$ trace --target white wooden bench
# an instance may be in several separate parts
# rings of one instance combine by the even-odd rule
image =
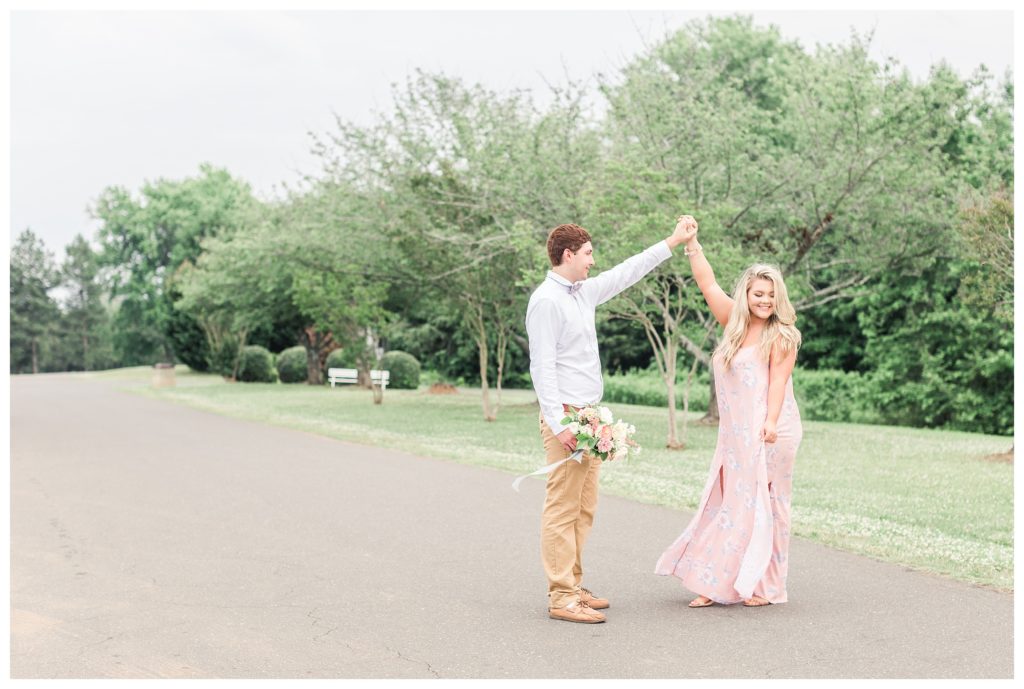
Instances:
[[[354,384],[358,382],[358,371],[355,369],[341,368],[328,368],[328,380],[332,388],[338,383],[345,384]]]
[[[328,368],[328,379],[333,389],[336,383],[345,384],[356,384],[358,381],[358,373],[357,369],[340,368]],[[390,379],[390,372],[386,370],[370,370],[371,383],[380,385],[381,389],[386,389]]]

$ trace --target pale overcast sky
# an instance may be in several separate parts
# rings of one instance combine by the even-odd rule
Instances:
[[[92,240],[95,227],[85,209],[107,185],[121,185],[135,191],[147,180],[194,175],[205,160],[249,181],[261,195],[271,196],[275,185],[316,169],[307,132],[331,130],[335,112],[345,119],[368,123],[374,110],[387,110],[392,82],[401,81],[416,68],[447,73],[498,90],[527,87],[542,97],[546,83],[564,83],[566,73],[576,78],[615,71],[652,40],[707,12],[560,11],[556,12],[236,12],[105,12],[15,12],[11,14],[11,238],[30,226],[61,260],[64,246],[79,232]],[[929,66],[944,59],[965,77],[982,63],[999,76],[1013,65],[1013,14],[1007,11],[866,12],[816,11],[757,12],[750,12],[759,25],[773,24],[811,51],[816,44],[848,42],[851,32],[875,32],[872,57],[894,56],[918,78],[926,77]]]

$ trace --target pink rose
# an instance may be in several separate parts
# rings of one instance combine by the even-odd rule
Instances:
[[[612,449],[613,443],[610,438],[603,438],[597,442],[597,448],[598,452],[605,453]]]

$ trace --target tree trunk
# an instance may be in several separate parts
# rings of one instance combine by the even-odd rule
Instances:
[[[311,384],[320,385],[325,382],[326,364],[328,356],[334,351],[338,349],[331,333],[328,333],[324,341],[315,351],[316,359],[316,364],[312,373],[315,379]]]
[[[320,386],[323,382],[323,367],[330,352],[337,348],[331,332],[320,332],[315,326],[311,325],[300,329],[298,334],[300,343],[305,349],[307,357],[307,384]]]
[[[719,422],[719,413],[718,409],[714,370],[713,366],[709,369],[710,375],[710,396],[707,413],[697,422],[702,425],[717,426]]]
[[[355,364],[357,372],[357,385],[363,388],[370,389],[373,387],[370,375],[372,364],[369,360],[369,353],[365,341],[361,345],[353,345],[362,347],[355,357]]]
[[[375,405],[379,405],[383,403],[384,388],[380,380],[374,382],[371,376],[371,386],[373,393],[373,400]],[[381,368],[381,359],[375,354],[381,350],[376,347],[379,341],[375,340],[374,343],[374,355],[372,367],[379,371]]]
[[[88,354],[89,348],[88,335],[86,330],[82,335],[83,353],[83,370],[89,371],[89,361]]]
[[[243,328],[238,336],[238,341],[236,354],[235,354],[231,377],[231,381],[237,381],[238,372],[240,368],[242,351],[246,347],[248,330]]]
[[[489,395],[489,387],[487,378],[489,365],[486,339],[482,343],[478,338],[479,367],[481,378],[481,385],[482,401],[484,417],[486,421],[496,421],[496,413],[492,410]]]
[[[473,330],[473,336],[478,348],[479,369],[480,373],[483,412],[485,421],[496,421],[496,412],[492,409],[489,395],[488,374],[489,365],[488,340],[482,305],[478,303],[471,303],[466,316]]]
[[[313,344],[309,342],[307,338],[303,337],[303,346],[305,350],[307,358],[307,384],[312,385],[320,385],[320,373],[319,358],[317,350]]]
[[[360,354],[356,357],[358,385],[370,389],[375,388],[371,378],[370,371],[375,368],[379,369],[379,363],[376,358],[377,345],[379,341],[371,327],[364,327],[362,334],[362,349]]]
[[[368,365],[359,363],[362,359],[357,359],[357,385],[364,388],[372,388],[372,383],[369,372],[370,370]]]
[[[665,355],[665,375],[664,379],[667,387],[668,407],[668,421],[669,427],[666,447],[670,449],[684,449],[685,444],[678,440],[676,431],[677,427],[677,417],[675,383],[676,373],[676,363],[677,353],[674,339],[667,339]]]
[[[502,388],[503,372],[507,354],[507,348],[508,340],[507,333],[504,327],[500,327],[497,336],[497,349],[496,354],[497,376],[496,380],[497,402],[494,412],[496,416],[501,407],[502,401]]]
[[[685,449],[685,443],[679,441],[676,434],[677,422],[675,379],[666,380],[668,400],[668,433],[666,445],[667,449]]]
[[[32,373],[37,375],[38,371],[38,354],[37,339],[33,337],[31,341],[32,363]]]
[[[481,388],[482,402],[484,417],[485,421],[493,421],[497,419],[495,413],[492,409],[489,394],[488,373],[489,365],[486,333],[483,327],[482,323],[480,323],[475,339],[478,346],[478,353],[479,369],[481,380]]]
[[[695,356],[688,375],[684,389],[684,393],[682,437],[681,443],[685,446],[687,440],[688,430],[688,421],[690,393],[692,382],[699,364],[701,360]]]

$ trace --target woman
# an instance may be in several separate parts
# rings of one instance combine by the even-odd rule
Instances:
[[[703,607],[741,602],[750,607],[786,602],[793,461],[802,436],[801,420],[793,394],[791,375],[802,336],[794,326],[795,313],[778,268],[754,264],[742,274],[731,299],[719,286],[692,227],[686,238],[686,250],[694,276],[714,317],[725,329],[712,358],[720,419],[717,446],[696,515],[676,541],[662,555],[656,566],[656,574],[678,576],[687,588],[699,594],[689,607]]]

